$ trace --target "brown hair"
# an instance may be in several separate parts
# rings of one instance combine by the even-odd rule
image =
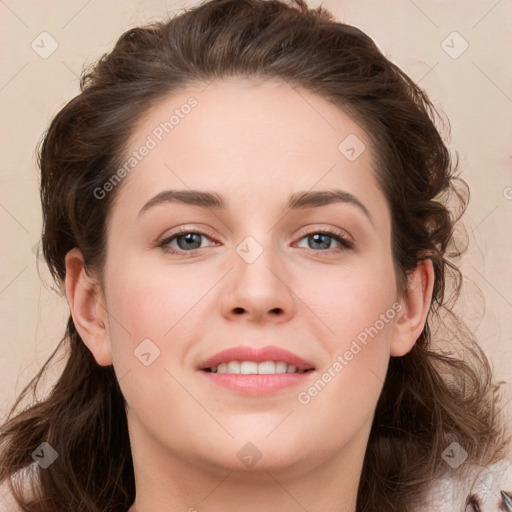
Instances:
[[[352,116],[368,133],[376,154],[377,177],[392,213],[392,248],[400,289],[407,287],[407,275],[422,259],[431,258],[435,272],[433,299],[425,328],[411,351],[402,357],[392,357],[375,413],[358,490],[357,512],[401,512],[420,502],[429,482],[448,468],[441,453],[454,440],[468,453],[466,463],[488,464],[503,456],[508,440],[496,408],[499,386],[492,382],[490,363],[470,332],[452,310],[463,281],[454,261],[461,253],[454,245],[454,228],[467,203],[467,190],[435,124],[440,117],[424,91],[381,53],[371,39],[355,27],[338,22],[325,8],[309,9],[303,0],[295,0],[290,4],[274,0],[210,0],[169,20],[124,32],[112,51],[81,77],[81,93],[65,105],[51,123],[39,147],[43,217],[42,251],[54,279],[61,285],[65,278],[65,254],[75,246],[82,251],[88,269],[101,273],[104,264],[107,218],[119,186],[98,201],[93,194],[119,169],[130,138],[145,112],[155,103],[187,85],[231,76],[260,77],[282,81],[324,97]],[[0,431],[1,483],[23,469],[35,470],[24,481],[31,484],[32,497],[24,497],[16,482],[12,491],[24,511],[126,512],[135,499],[135,487],[124,400],[112,366],[100,367],[79,336],[70,315],[64,337],[48,361],[20,395]],[[23,397],[32,389],[35,397],[38,382],[61,347],[70,352],[64,369],[47,397],[14,414]],[[44,470],[33,463],[32,452],[45,441],[59,453],[56,461]],[[434,340],[454,350],[448,353],[433,346]],[[459,210],[449,208],[449,200],[455,200]]]

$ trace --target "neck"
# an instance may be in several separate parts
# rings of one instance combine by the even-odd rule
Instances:
[[[341,452],[330,455],[324,454],[315,459],[298,460],[291,469],[257,463],[253,468],[243,470],[210,465],[166,452],[164,447],[154,444],[155,440],[149,436],[142,442],[132,443],[136,488],[136,500],[128,512],[158,512],[162,510],[196,512],[259,512],[266,509],[275,512],[296,512],[300,510],[331,512],[355,512],[358,488],[367,440],[367,432],[346,444]]]
[[[360,473],[350,472],[337,471],[338,478],[333,478],[333,473],[324,468],[316,471],[314,477],[289,479],[272,471],[261,471],[243,475],[233,472],[199,477],[199,471],[194,471],[194,478],[184,478],[184,474],[174,475],[163,482],[159,479],[151,482],[138,478],[136,500],[129,512],[157,512],[162,510],[196,512],[259,512],[264,509],[278,512],[296,512],[300,510],[331,512],[356,512],[357,489]]]

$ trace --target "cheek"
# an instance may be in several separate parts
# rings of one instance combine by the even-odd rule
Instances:
[[[316,424],[311,428],[320,430],[325,427],[325,417],[329,418],[328,422],[341,435],[357,431],[364,423],[369,425],[384,383],[390,356],[390,345],[397,314],[398,303],[394,302],[394,286],[381,282],[381,288],[372,283],[347,280],[345,285],[336,290],[335,297],[331,302],[325,302],[324,306],[330,313],[328,322],[331,332],[320,340],[327,356],[316,380],[308,389],[299,390],[303,393],[296,397],[308,413],[309,420]]]
[[[148,271],[140,261],[138,265],[130,265],[125,262],[118,265],[115,273],[111,273],[106,279],[106,289],[107,307],[109,315],[109,334],[112,346],[114,362],[120,369],[142,362],[135,359],[141,353],[150,352],[153,359],[161,354],[165,346],[164,340],[171,336],[175,325],[184,314],[184,305],[191,302],[187,297],[191,292],[181,286],[179,282],[168,283],[157,270]]]
[[[392,329],[392,321],[396,315],[396,307],[397,293],[396,282],[391,260],[377,260],[363,259],[341,268],[329,267],[322,272],[304,271],[304,281],[300,283],[300,297],[314,314],[312,321],[317,323],[325,334],[324,341],[328,342],[328,351],[332,354],[349,346],[352,339],[359,337],[363,340],[369,329],[373,332],[376,325],[380,339],[388,338]]]
[[[146,269],[139,261],[137,265],[122,264],[107,282],[107,305],[109,312],[109,332],[113,355],[113,365],[124,396],[133,413],[138,414],[142,423],[154,417],[155,411],[165,417],[168,430],[175,427],[168,412],[179,405],[180,411],[194,405],[178,383],[182,381],[174,369],[183,367],[187,346],[186,340],[192,340],[198,327],[192,309],[199,306],[198,301],[211,285],[198,288],[190,285],[190,280],[177,270],[173,272],[155,269]]]
[[[210,277],[201,278],[198,273],[180,269],[178,266],[173,267],[146,265],[143,258],[138,260],[132,258],[127,261],[118,265],[116,273],[111,275],[107,283],[107,288],[109,303],[109,310],[112,314],[131,334],[147,336],[151,334],[159,338],[164,337],[168,332],[193,306],[215,281]]]
[[[304,286],[305,302],[315,314],[311,318],[311,331],[315,333],[313,323],[323,331],[317,338],[327,355],[323,362],[323,367],[313,388],[306,389],[298,401],[303,404],[310,403],[320,410],[325,407],[329,409],[333,421],[353,421],[355,425],[373,412],[384,381],[389,361],[391,337],[400,305],[396,301],[396,283],[391,260],[382,259],[373,261],[361,261],[350,268],[316,277],[314,286]],[[346,414],[350,409],[351,415],[349,420]]]
[[[220,286],[219,277],[211,267],[198,265],[190,268],[186,266],[149,263],[142,258],[127,257],[119,258],[115,271],[106,276],[107,306],[110,315],[109,332],[113,354],[113,361],[117,371],[124,373],[134,370],[134,377],[147,369],[162,367],[174,372],[178,368],[182,368],[187,364],[186,357],[191,345],[201,337],[205,327],[204,317],[214,314],[212,299],[216,284]],[[153,362],[146,368],[142,365],[149,360]],[[224,269],[219,274],[225,274]]]

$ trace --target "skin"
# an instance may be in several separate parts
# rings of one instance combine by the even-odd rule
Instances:
[[[66,257],[66,295],[80,335],[100,366],[113,364],[125,398],[136,480],[136,500],[129,512],[186,511],[217,512],[270,510],[284,512],[302,510],[355,512],[358,483],[373,416],[390,357],[403,355],[411,349],[423,329],[432,294],[433,272],[430,260],[419,264],[411,277],[408,291],[400,296],[391,254],[391,220],[387,202],[375,179],[371,145],[367,134],[346,114],[322,98],[284,83],[235,78],[187,88],[161,101],[149,111],[129,142],[132,150],[139,148],[155,128],[193,95],[199,104],[123,179],[108,221],[107,255],[103,281],[85,273],[81,251],[73,248]],[[282,347],[315,364],[307,385],[286,389],[271,396],[248,396],[210,384],[196,365],[218,351],[238,345]],[[398,302],[402,308],[307,405],[296,398],[350,348],[352,341]],[[139,215],[139,211],[153,196],[166,189],[202,189],[225,195],[229,207],[224,212],[177,203],[160,204]],[[336,203],[310,209],[285,212],[287,198],[296,191],[341,189],[354,195],[368,210],[371,220],[356,205]],[[212,234],[199,238],[201,245],[194,256],[167,253],[156,244],[180,226]],[[367,147],[357,159],[351,162],[337,148],[349,134],[355,134]],[[354,249],[344,249],[335,238],[314,243],[311,235],[328,228],[340,229],[353,240]],[[147,337],[160,349],[160,355],[146,367],[133,352]],[[257,241],[263,252],[249,264],[235,250],[248,235]],[[242,463],[236,453],[250,441],[262,457],[252,468]],[[176,239],[169,244],[177,251],[180,247]]]

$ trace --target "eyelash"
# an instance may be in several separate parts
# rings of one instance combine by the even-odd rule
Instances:
[[[186,234],[197,234],[212,239],[213,237],[207,233],[201,231],[193,230],[184,226],[174,233],[158,242],[157,246],[163,250],[166,253],[178,255],[186,255],[191,257],[196,255],[196,253],[204,248],[195,249],[191,251],[178,250],[169,248],[168,244],[175,239]],[[320,250],[310,249],[306,249],[318,253],[343,252],[347,250],[353,249],[353,243],[344,236],[343,232],[332,229],[322,229],[324,230],[312,231],[301,236],[299,240],[315,234],[319,234],[328,235],[340,243],[342,247],[333,249]]]

